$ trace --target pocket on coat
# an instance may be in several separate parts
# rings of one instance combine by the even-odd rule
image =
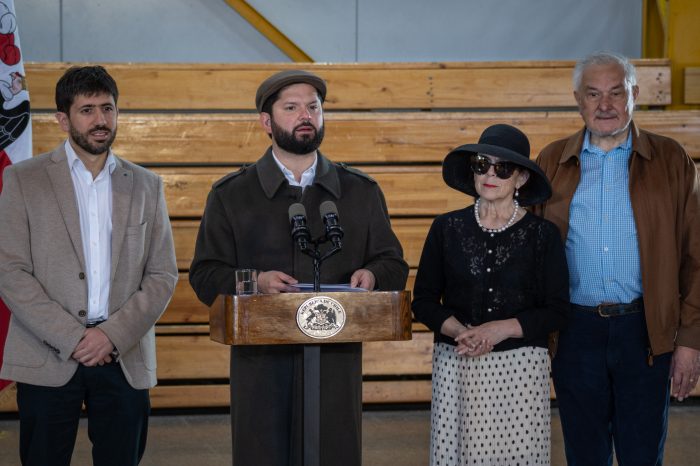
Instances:
[[[135,259],[135,263],[139,263],[145,251],[145,239],[148,222],[145,222],[139,225],[127,226],[125,231],[124,244],[122,251],[123,254],[130,259]]]
[[[126,229],[125,234],[130,236],[131,235],[144,235],[148,224],[148,222],[144,222],[144,223],[137,225],[127,226]]]
[[[42,342],[38,341],[36,337],[21,326],[11,324],[8,333],[4,350],[4,362],[11,365],[35,368],[41,367],[45,365],[47,361],[49,353],[49,347]]]
[[[142,360],[145,367],[149,370],[155,370],[157,366],[157,362],[155,346],[155,336],[153,332],[154,331],[150,331],[140,340],[139,344]]]

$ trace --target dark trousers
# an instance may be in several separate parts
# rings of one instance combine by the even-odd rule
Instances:
[[[20,458],[23,466],[70,466],[83,402],[86,408],[88,421],[88,435],[92,445],[93,465],[98,466],[126,466],[138,464],[145,450],[150,403],[148,390],[136,390],[129,385],[118,363],[94,367],[79,366],[75,374],[66,385],[59,387],[49,387],[17,383],[17,398],[20,421]]]
[[[563,432],[568,466],[592,466],[611,465],[613,446],[620,466],[650,466],[662,464],[664,444],[666,439],[669,396],[669,382],[671,353],[655,356],[651,367],[648,363],[649,345],[643,312],[607,318],[589,312],[571,309],[567,330],[561,332],[557,352],[552,364],[553,376]]]

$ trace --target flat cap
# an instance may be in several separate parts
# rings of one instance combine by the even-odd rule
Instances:
[[[322,103],[325,99],[326,93],[326,84],[324,80],[315,74],[301,70],[285,70],[269,77],[261,84],[257,90],[255,100],[257,111],[261,112],[264,105],[268,99],[270,97],[281,89],[292,84],[305,83],[315,87],[318,93]]]

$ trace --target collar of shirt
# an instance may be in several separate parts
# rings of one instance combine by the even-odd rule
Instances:
[[[272,155],[275,162],[278,166],[291,186],[299,186],[303,189],[313,183],[315,177],[318,160],[318,156],[315,154],[314,161],[310,167],[302,173],[301,180],[297,182],[292,171],[282,164],[272,150]]]
[[[591,134],[589,130],[586,130],[582,147],[581,152],[582,156],[585,153],[600,155],[604,155],[607,153],[601,149],[590,142],[590,136]],[[608,153],[612,152],[619,149],[625,151],[630,151],[632,144],[632,131],[630,130],[626,139],[625,142],[607,152]]]
[[[80,158],[78,157],[69,140],[66,140],[64,146],[70,170],[80,176],[90,175],[90,183],[92,180],[92,176]],[[113,154],[110,149],[107,157],[105,165],[94,181],[96,182],[106,176],[106,173],[112,174],[116,167],[116,161]]]

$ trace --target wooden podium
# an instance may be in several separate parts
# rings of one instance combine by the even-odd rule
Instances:
[[[210,338],[214,341],[228,345],[256,345],[299,344],[304,346],[304,391],[303,450],[305,466],[319,466],[320,428],[320,344],[374,341],[398,341],[411,339],[410,291],[397,291],[392,292],[335,292],[240,295],[221,295],[210,309]]]

